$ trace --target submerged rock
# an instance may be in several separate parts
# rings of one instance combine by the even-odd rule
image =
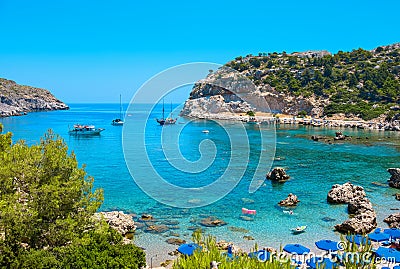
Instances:
[[[148,226],[145,230],[145,231],[150,233],[154,233],[158,234],[159,233],[163,233],[169,230],[169,227],[165,225],[152,225]]]
[[[225,221],[218,219],[215,217],[211,216],[201,220],[200,224],[207,227],[214,227],[223,226],[227,224]]]
[[[135,223],[134,222],[132,216],[121,211],[111,211],[109,212],[105,212],[95,213],[95,218],[104,218],[105,220],[109,225],[109,226],[118,232],[123,235],[134,232],[136,229]]]
[[[286,174],[284,168],[280,167],[276,167],[266,175],[266,178],[273,181],[284,182],[288,180],[289,180],[290,176]]]
[[[384,219],[384,222],[388,224],[390,228],[400,228],[400,213],[395,213],[388,216],[388,217]]]
[[[333,222],[337,220],[329,217],[324,217],[321,219],[325,222]]]
[[[248,233],[249,231],[250,230],[241,227],[237,227],[232,226],[228,227],[229,230],[233,232],[235,232]]]
[[[297,206],[297,205],[300,201],[297,196],[291,193],[289,193],[288,197],[286,199],[282,200],[277,204],[281,206],[290,207]]]
[[[139,218],[143,221],[147,221],[154,220],[153,216],[149,214],[142,214],[141,218]]]
[[[254,237],[247,235],[243,236],[243,239],[248,240],[248,241],[255,240]]]
[[[169,238],[165,241],[169,244],[176,245],[181,245],[186,243],[187,242],[183,239],[177,238]]]
[[[348,182],[342,185],[338,184],[333,185],[331,190],[328,192],[327,199],[328,202],[337,204],[348,203],[353,199],[358,198],[362,198],[366,197],[366,194],[363,187],[351,184],[352,183]]]
[[[387,170],[391,175],[391,176],[388,182],[390,187],[396,188],[400,188],[400,168],[390,168]]]

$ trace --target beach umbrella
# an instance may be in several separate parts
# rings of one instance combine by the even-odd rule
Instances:
[[[299,244],[288,244],[282,249],[285,251],[289,253],[295,253],[301,255],[305,253],[309,253],[310,251],[310,249],[306,247]]]
[[[314,269],[318,267],[318,268],[333,269],[334,267],[334,263],[329,258],[325,258],[322,260],[318,257],[314,257],[309,260],[306,261],[306,264],[312,268]]]
[[[393,262],[397,263],[400,262],[400,251],[395,250],[397,249],[389,248],[379,247],[375,252],[375,254],[379,257],[384,258],[389,262]]]
[[[391,229],[386,229],[385,228],[384,233],[389,234],[392,238],[396,239],[400,238],[400,229],[396,228],[389,228]]]
[[[316,242],[315,243],[315,244],[319,249],[329,251],[336,251],[342,248],[338,247],[341,245],[338,242],[330,240],[321,240]]]
[[[363,244],[361,245],[366,245],[367,241],[367,238],[361,235],[348,235],[347,237],[346,235],[346,239],[350,242],[353,243],[353,242],[357,245]],[[368,243],[370,243],[370,240],[368,240]]]
[[[389,240],[390,236],[389,234],[385,233],[378,232],[374,232],[369,234],[368,233],[368,237],[370,240],[378,242],[385,241]]]
[[[251,258],[256,258],[260,261],[268,261],[270,258],[270,252],[269,252],[265,250],[260,250],[258,251],[249,253],[248,256]]]
[[[199,245],[192,243],[188,244],[183,244],[178,247],[178,252],[180,252],[182,254],[187,255],[189,256],[193,254],[196,249],[201,249],[201,247]]]

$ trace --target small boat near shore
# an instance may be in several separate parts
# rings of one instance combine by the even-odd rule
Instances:
[[[71,135],[98,135],[103,131],[106,129],[102,128],[95,128],[95,126],[93,125],[87,125],[75,124],[72,129],[70,129],[68,133]]]
[[[290,229],[293,234],[300,234],[304,232],[305,232],[305,231],[307,227],[308,226],[303,225],[305,226],[298,226],[295,228]]]

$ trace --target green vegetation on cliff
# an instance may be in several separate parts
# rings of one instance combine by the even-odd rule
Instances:
[[[66,144],[52,132],[48,132],[38,145],[28,146],[22,141],[12,144],[12,133],[0,134],[0,267],[5,268],[140,268],[145,265],[144,252],[133,244],[123,244],[121,235],[111,228],[103,221],[95,221],[93,215],[101,205],[103,199],[102,190],[93,191],[93,178],[87,176],[85,170],[79,167],[74,154],[69,155]]]
[[[400,43],[388,46],[379,47],[371,51],[359,49],[348,52],[340,51],[333,55],[325,51],[313,51],[301,53],[261,53],[257,56],[249,55],[245,57],[238,57],[226,65],[246,75],[258,86],[262,89],[270,88],[280,93],[306,97],[314,96],[319,99],[327,99],[329,104],[324,108],[324,115],[328,116],[337,113],[343,113],[357,115],[367,120],[378,117],[384,113],[388,119],[394,116],[394,110],[398,109],[400,102]]]

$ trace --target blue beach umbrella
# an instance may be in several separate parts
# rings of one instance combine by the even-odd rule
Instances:
[[[295,253],[301,255],[305,253],[309,253],[310,251],[310,249],[306,247],[299,244],[288,244],[282,249],[285,251],[289,253]]]
[[[324,258],[322,261],[321,259],[317,257],[314,257],[309,260],[306,261],[307,265],[314,269],[318,267],[318,268],[333,269],[334,267],[334,263],[328,258]]]
[[[400,229],[396,228],[389,228],[391,229],[386,229],[385,228],[384,233],[389,234],[392,238],[396,239],[400,238]]]
[[[196,249],[201,249],[201,247],[199,245],[192,243],[188,244],[183,244],[178,247],[178,252],[180,252],[182,254],[187,255],[189,256],[193,254]]]
[[[368,234],[368,238],[373,241],[379,242],[389,240],[390,236],[389,234],[385,233],[378,232],[375,232]]]
[[[339,243],[335,241],[329,240],[322,240],[315,242],[315,244],[319,249],[329,251],[336,251],[340,249],[338,245],[339,245]]]
[[[260,261],[268,261],[270,258],[270,252],[269,252],[265,250],[260,250],[258,251],[249,253],[248,256],[251,258],[256,258]]]
[[[397,249],[389,248],[379,247],[375,252],[375,254],[379,257],[384,258],[389,262],[393,262],[397,263],[400,262],[400,251],[395,250]]]
[[[346,239],[350,242],[353,243],[353,242],[357,245],[363,244],[361,245],[366,245],[367,241],[367,238],[361,235],[348,235],[347,237],[346,235]],[[368,240],[368,243],[370,243],[370,240]]]

